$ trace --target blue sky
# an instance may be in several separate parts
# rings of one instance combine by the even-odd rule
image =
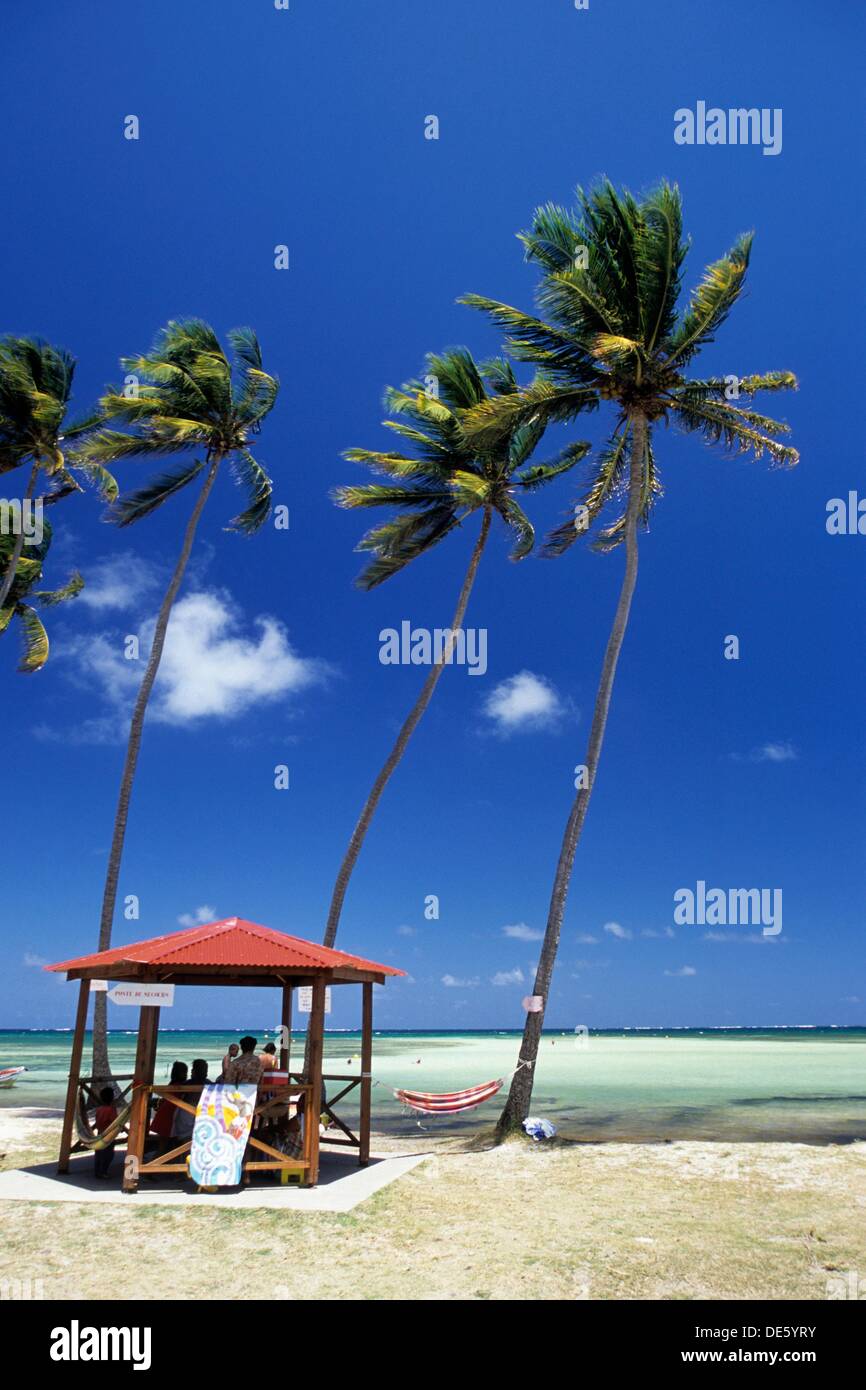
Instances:
[[[514,237],[537,206],[603,174],[638,191],[664,176],[680,183],[691,241],[687,286],[748,227],[757,231],[748,292],[701,361],[709,373],[794,369],[802,390],[773,402],[791,424],[803,461],[790,473],[726,457],[671,429],[656,441],[666,494],[642,543],[640,576],[598,782],[575,870],[548,1019],[556,1027],[864,1022],[862,537],[826,535],[825,504],[860,484],[849,354],[860,351],[862,204],[850,154],[861,113],[852,63],[863,20],[847,2],[695,5],[689,1],[595,0],[581,13],[567,0],[440,0],[434,7],[383,0],[293,0],[287,13],[265,0],[151,0],[146,14],[102,0],[74,8],[37,1],[5,20],[4,143],[11,202],[3,226],[3,331],[42,334],[78,355],[76,405],[84,409],[169,317],[202,315],[219,330],[250,322],[283,389],[259,443],[292,526],[244,542],[221,529],[239,507],[231,479],[222,477],[208,506],[179,617],[183,636],[146,731],[120,887],[141,900],[139,921],[117,920],[116,942],[159,934],[206,907],[318,939],[337,866],[362,801],[425,672],[378,663],[380,628],[448,623],[478,522],[371,595],[353,589],[361,518],[335,510],[328,489],[363,475],[340,451],[383,442],[381,390],[418,372],[425,351],[462,343],[484,357],[499,347],[496,331],[455,298],[472,290],[530,308],[536,278]],[[338,945],[404,967],[413,978],[379,994],[380,1027],[519,1027],[562,834],[623,562],[575,548],[561,560],[510,564],[501,533],[489,545],[466,622],[489,631],[488,673],[450,670],[383,801],[351,886]],[[0,1027],[68,1025],[74,994],[37,965],[94,947],[122,750],[118,735],[131,677],[120,644],[153,615],[193,499],[186,493],[138,528],[119,534],[103,524],[93,495],[62,504],[47,582],[80,565],[91,595],[48,615],[53,655],[42,675],[18,677],[12,639],[0,643],[6,819],[5,967],[0,984]],[[741,926],[708,941],[705,927],[673,927],[673,893],[702,879],[712,886],[782,888],[785,926],[774,941]],[[674,144],[674,111],[696,104],[782,108],[783,151]],[[505,730],[485,710],[490,694],[525,671],[552,692],[550,718]],[[218,992],[188,991],[173,1012],[175,1026],[221,1025],[237,1012]],[[532,501],[537,528],[559,522],[573,496],[568,479]],[[725,634],[740,636],[740,661],[722,659]],[[596,416],[574,436],[599,439],[606,422]],[[274,245],[289,246],[290,270],[274,270]],[[126,115],[140,117],[140,140],[122,138]],[[290,766],[290,790],[273,789],[278,763]],[[332,1023],[352,1023],[354,1002],[339,1002]],[[439,141],[423,139],[428,114],[440,118]],[[428,894],[440,897],[439,920],[424,920]],[[134,485],[144,467],[127,464],[121,481]],[[243,1010],[272,1023],[267,1002]]]

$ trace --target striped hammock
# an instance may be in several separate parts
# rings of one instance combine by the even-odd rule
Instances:
[[[404,1104],[421,1113],[429,1115],[446,1115],[457,1114],[475,1107],[492,1098],[502,1088],[505,1078],[500,1078],[471,1088],[450,1093],[423,1093],[399,1089],[394,1091],[396,1098]]]

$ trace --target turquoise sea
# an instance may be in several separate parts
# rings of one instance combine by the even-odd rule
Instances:
[[[601,1031],[583,1038],[562,1031],[544,1033],[533,1097],[533,1112],[552,1120],[564,1136],[593,1140],[792,1140],[821,1143],[866,1139],[866,1029],[817,1028]],[[517,1032],[381,1032],[374,1036],[374,1128],[394,1134],[417,1132],[418,1117],[404,1112],[389,1088],[441,1091],[459,1089],[510,1073],[517,1061],[520,1036]],[[14,1087],[0,1090],[0,1106],[29,1106],[53,1110],[63,1102],[71,1038],[70,1031],[0,1031],[0,1066],[24,1064],[29,1070]],[[226,1045],[237,1036],[233,1031],[160,1031],[156,1075],[166,1078],[172,1061],[205,1058],[215,1076]],[[348,1076],[360,1074],[360,1034],[347,1031],[326,1034],[325,1071]],[[423,1126],[439,1133],[475,1130],[496,1119],[498,1098],[460,1119],[422,1119]],[[132,1071],[136,1035],[114,1031],[110,1036],[111,1061],[117,1075]],[[299,1062],[303,1052],[303,1035],[293,1035],[293,1053]],[[337,1109],[351,1121],[353,1109],[346,1101]],[[341,1088],[339,1081],[328,1082],[330,1096]]]

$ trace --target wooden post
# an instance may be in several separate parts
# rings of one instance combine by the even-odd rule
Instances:
[[[90,989],[90,981],[82,978],[80,986],[69,1074],[57,1173],[63,1174],[68,1173],[75,1123],[75,1110],[77,1105],[82,1056]]]
[[[285,1032],[286,1045],[280,1050],[280,1071],[288,1072],[290,1064],[291,1046],[292,1004],[292,984],[285,984],[282,990],[282,1007],[281,1024]]]
[[[305,1121],[310,1127],[309,1149],[310,1163],[308,1182],[311,1187],[318,1182],[319,1158],[319,1125],[321,1110],[325,992],[326,984],[323,975],[313,979],[311,1010],[308,1027],[308,1069],[306,1079],[312,1086]]]
[[[159,1008],[142,1006],[140,1012],[132,1095],[132,1104],[122,1186],[124,1192],[135,1193],[138,1187],[140,1162],[143,1156],[147,1133],[150,1093],[149,1088],[153,1083],[159,1013]]]
[[[362,987],[362,1034],[360,1106],[359,1151],[359,1165],[366,1166],[369,1161],[370,1143],[372,1080],[371,1076],[373,1043],[373,982],[363,982]]]

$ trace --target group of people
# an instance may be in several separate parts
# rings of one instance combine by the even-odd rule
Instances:
[[[192,1137],[195,1121],[195,1110],[204,1088],[212,1083],[208,1074],[209,1068],[206,1059],[195,1059],[190,1067],[179,1059],[172,1064],[169,1085],[195,1087],[181,1093],[185,1106],[178,1106],[170,1096],[155,1097],[155,1108],[150,1118],[148,1147],[162,1155]],[[257,1053],[258,1039],[249,1035],[228,1046],[216,1084],[240,1085],[245,1084],[259,1085],[265,1075],[278,1069],[277,1049],[275,1043],[268,1043]],[[293,1154],[300,1152],[301,1128],[299,1112],[291,1116],[287,1111],[274,1116],[256,1128],[256,1136],[281,1152]],[[115,1092],[110,1086],[100,1092],[100,1104],[94,1115],[94,1129],[101,1135],[110,1129],[117,1117]],[[95,1176],[107,1178],[115,1148],[113,1143],[94,1151]]]
[[[185,1062],[176,1061],[171,1068],[170,1084],[195,1086],[195,1090],[186,1090],[181,1097],[192,1109],[181,1108],[167,1095],[159,1100],[149,1126],[151,1135],[156,1135],[163,1152],[172,1146],[168,1141],[181,1141],[191,1138],[195,1120],[194,1110],[205,1086],[212,1084],[208,1071],[208,1063],[202,1059],[195,1059],[189,1072]],[[276,1070],[278,1063],[275,1044],[268,1043],[257,1053],[257,1038],[246,1036],[231,1044],[222,1060],[222,1067],[215,1084],[258,1084],[266,1073]]]

